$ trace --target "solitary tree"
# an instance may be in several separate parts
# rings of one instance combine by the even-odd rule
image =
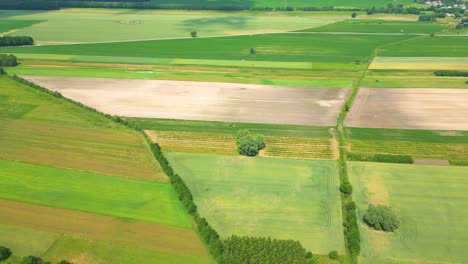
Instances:
[[[339,256],[337,251],[333,250],[334,251],[330,251],[328,255],[330,259],[334,259],[334,260],[338,259]]]
[[[387,206],[379,205],[374,205],[370,204],[366,212],[363,217],[363,221],[369,226],[377,230],[381,230],[389,232],[395,231],[399,226],[400,222],[397,216],[393,210]]]
[[[255,55],[256,54],[256,50],[254,48],[250,48],[250,53],[251,55]]]
[[[357,17],[357,13],[355,12],[353,12],[351,16],[353,17],[351,18],[356,18]]]
[[[243,155],[248,156],[256,156],[261,149],[265,148],[265,144],[263,136],[259,135],[252,135],[249,130],[248,130],[242,129],[244,130],[239,130],[237,134],[237,140],[238,152]]]
[[[197,31],[191,31],[190,34],[192,38],[196,38],[198,35],[197,36]]]

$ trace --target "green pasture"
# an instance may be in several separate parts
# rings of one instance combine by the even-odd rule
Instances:
[[[66,169],[62,169],[5,160],[0,160],[1,182],[0,198],[14,200],[82,211],[124,218],[141,220],[187,228],[191,228],[191,224],[183,207],[180,203],[171,185],[152,182],[127,179]]]
[[[252,158],[228,155],[192,154],[185,153],[167,152],[167,157],[174,169],[184,180],[192,192],[199,211],[223,237],[233,234],[239,235],[268,236],[278,238],[299,240],[307,249],[320,254],[326,254],[331,250],[336,250],[340,252],[344,251],[340,200],[338,187],[339,183],[337,168],[335,161],[310,161],[260,157]]]
[[[360,263],[368,264],[379,263],[387,264],[432,263],[463,263],[468,257],[466,249],[468,245],[467,236],[468,196],[466,192],[468,185],[468,171],[461,167],[411,165],[355,162],[349,162],[348,167],[350,180],[354,188],[353,199],[357,204],[358,210],[358,217],[362,217],[369,203],[376,203],[389,205],[396,210],[401,219],[401,226],[395,233],[385,233],[371,230],[360,221],[361,245]]]
[[[40,256],[47,252],[48,249],[60,238],[60,234],[39,230],[7,225],[0,224],[0,245],[5,246],[11,249],[15,256],[21,256],[19,257],[30,255]]]
[[[167,182],[166,177],[153,157],[144,139],[136,132],[107,119],[100,115],[92,113],[70,103],[21,84],[5,76],[0,78],[0,142],[1,147],[0,158],[74,169],[118,176]]]
[[[329,35],[325,36],[318,34],[267,34],[262,35],[208,38],[148,41],[114,43],[63,45],[1,48],[3,52],[16,53],[49,54],[55,54],[89,56],[95,56],[161,58],[184,59],[264,61],[293,62],[307,62],[318,65],[318,69],[327,68],[337,70],[337,69],[356,70],[362,69],[376,47],[412,38],[410,36],[364,35]],[[250,54],[251,47],[257,51],[255,55]],[[355,64],[357,59],[359,63]]]
[[[247,129],[254,133],[256,133],[267,136],[288,136],[305,137],[328,138],[332,137],[329,131],[330,127],[310,126],[292,125],[270,124],[240,123],[229,122],[207,121],[186,120],[166,119],[144,118],[123,118],[132,126],[137,126],[143,129],[161,131],[179,131],[192,132],[209,133],[236,134],[239,129]]]
[[[63,236],[50,248],[44,256],[44,259],[50,260],[56,262],[64,258],[75,263],[83,263],[79,260],[85,259],[87,263],[112,264],[116,263],[135,264],[164,264],[168,263],[181,264],[187,263],[200,264],[213,264],[214,262],[210,257],[204,256],[197,256],[150,250],[145,248],[99,240],[92,240],[76,237]]]
[[[398,57],[468,57],[468,50],[466,47],[467,37],[457,36],[425,36],[411,39],[407,41],[396,42],[379,49],[378,56]]]
[[[69,43],[136,40],[174,38],[188,38],[193,30],[197,31],[200,37],[250,34],[289,31],[324,25],[343,19],[343,15],[317,16],[290,16],[279,13],[270,14],[264,13],[232,12],[180,11],[162,11],[90,9],[62,9],[64,10],[42,12],[4,11],[0,15],[10,20],[43,20],[47,22],[24,28],[13,33],[10,35],[26,35],[31,36],[37,41],[43,43]]]
[[[367,76],[361,81],[360,86],[368,88],[468,88],[468,84],[466,82],[468,79],[466,77],[428,76],[415,75],[413,76],[381,76],[377,75]]]
[[[14,20],[0,19],[0,31],[1,33],[5,33],[10,31],[27,27],[29,27],[37,23],[44,22],[41,20]]]
[[[409,34],[414,33],[426,33],[424,34],[434,33],[446,29],[448,25],[435,22],[402,21],[392,21],[375,19],[347,19],[349,20],[340,21],[335,23],[299,31],[302,32],[345,32],[368,33],[405,33]]]

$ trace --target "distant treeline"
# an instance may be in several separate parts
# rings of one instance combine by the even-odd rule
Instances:
[[[452,8],[448,10],[435,6],[419,8],[415,7],[405,7],[401,4],[393,4],[390,0],[388,6],[360,8],[348,7],[349,8],[330,6],[312,6],[306,7],[284,6],[254,6],[254,2],[250,1],[240,1],[236,2],[228,1],[198,1],[194,2],[186,1],[174,1],[140,0],[18,0],[14,1],[8,0],[0,0],[0,9],[19,9],[42,10],[50,10],[71,7],[94,8],[118,8],[141,9],[172,9],[195,10],[221,10],[230,11],[241,10],[264,11],[334,11],[364,11],[369,14],[380,13],[411,14],[419,14],[424,11],[431,11],[437,13],[445,14],[446,12],[451,13],[463,14],[464,10],[460,8]]]
[[[439,76],[455,76],[468,77],[468,71],[449,70],[439,70],[434,72],[434,75]]]
[[[34,40],[32,37],[26,36],[3,36],[1,37],[0,38],[0,46],[17,46],[32,45],[34,44]]]

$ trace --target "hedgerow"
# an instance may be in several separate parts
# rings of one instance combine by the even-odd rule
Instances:
[[[414,163],[414,159],[409,155],[399,155],[381,154],[367,155],[359,153],[357,153],[347,152],[347,159],[353,161],[367,161],[376,162],[391,163],[412,164]]]
[[[450,70],[439,70],[434,72],[434,74],[437,76],[457,76],[468,77],[468,71],[464,71]]]

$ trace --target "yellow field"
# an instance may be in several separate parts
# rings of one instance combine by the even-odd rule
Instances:
[[[418,70],[416,69],[425,70],[468,70],[468,57],[376,57],[370,65],[369,69],[389,69],[412,70]]]
[[[146,130],[146,134],[150,137],[152,141],[156,142],[166,151],[197,153],[226,154],[238,155],[235,135],[229,134],[190,132],[168,131],[154,131]],[[289,158],[296,159],[333,159],[332,154],[332,147],[331,140],[327,138],[286,137],[274,136],[265,136],[266,148],[260,154],[261,156]]]

